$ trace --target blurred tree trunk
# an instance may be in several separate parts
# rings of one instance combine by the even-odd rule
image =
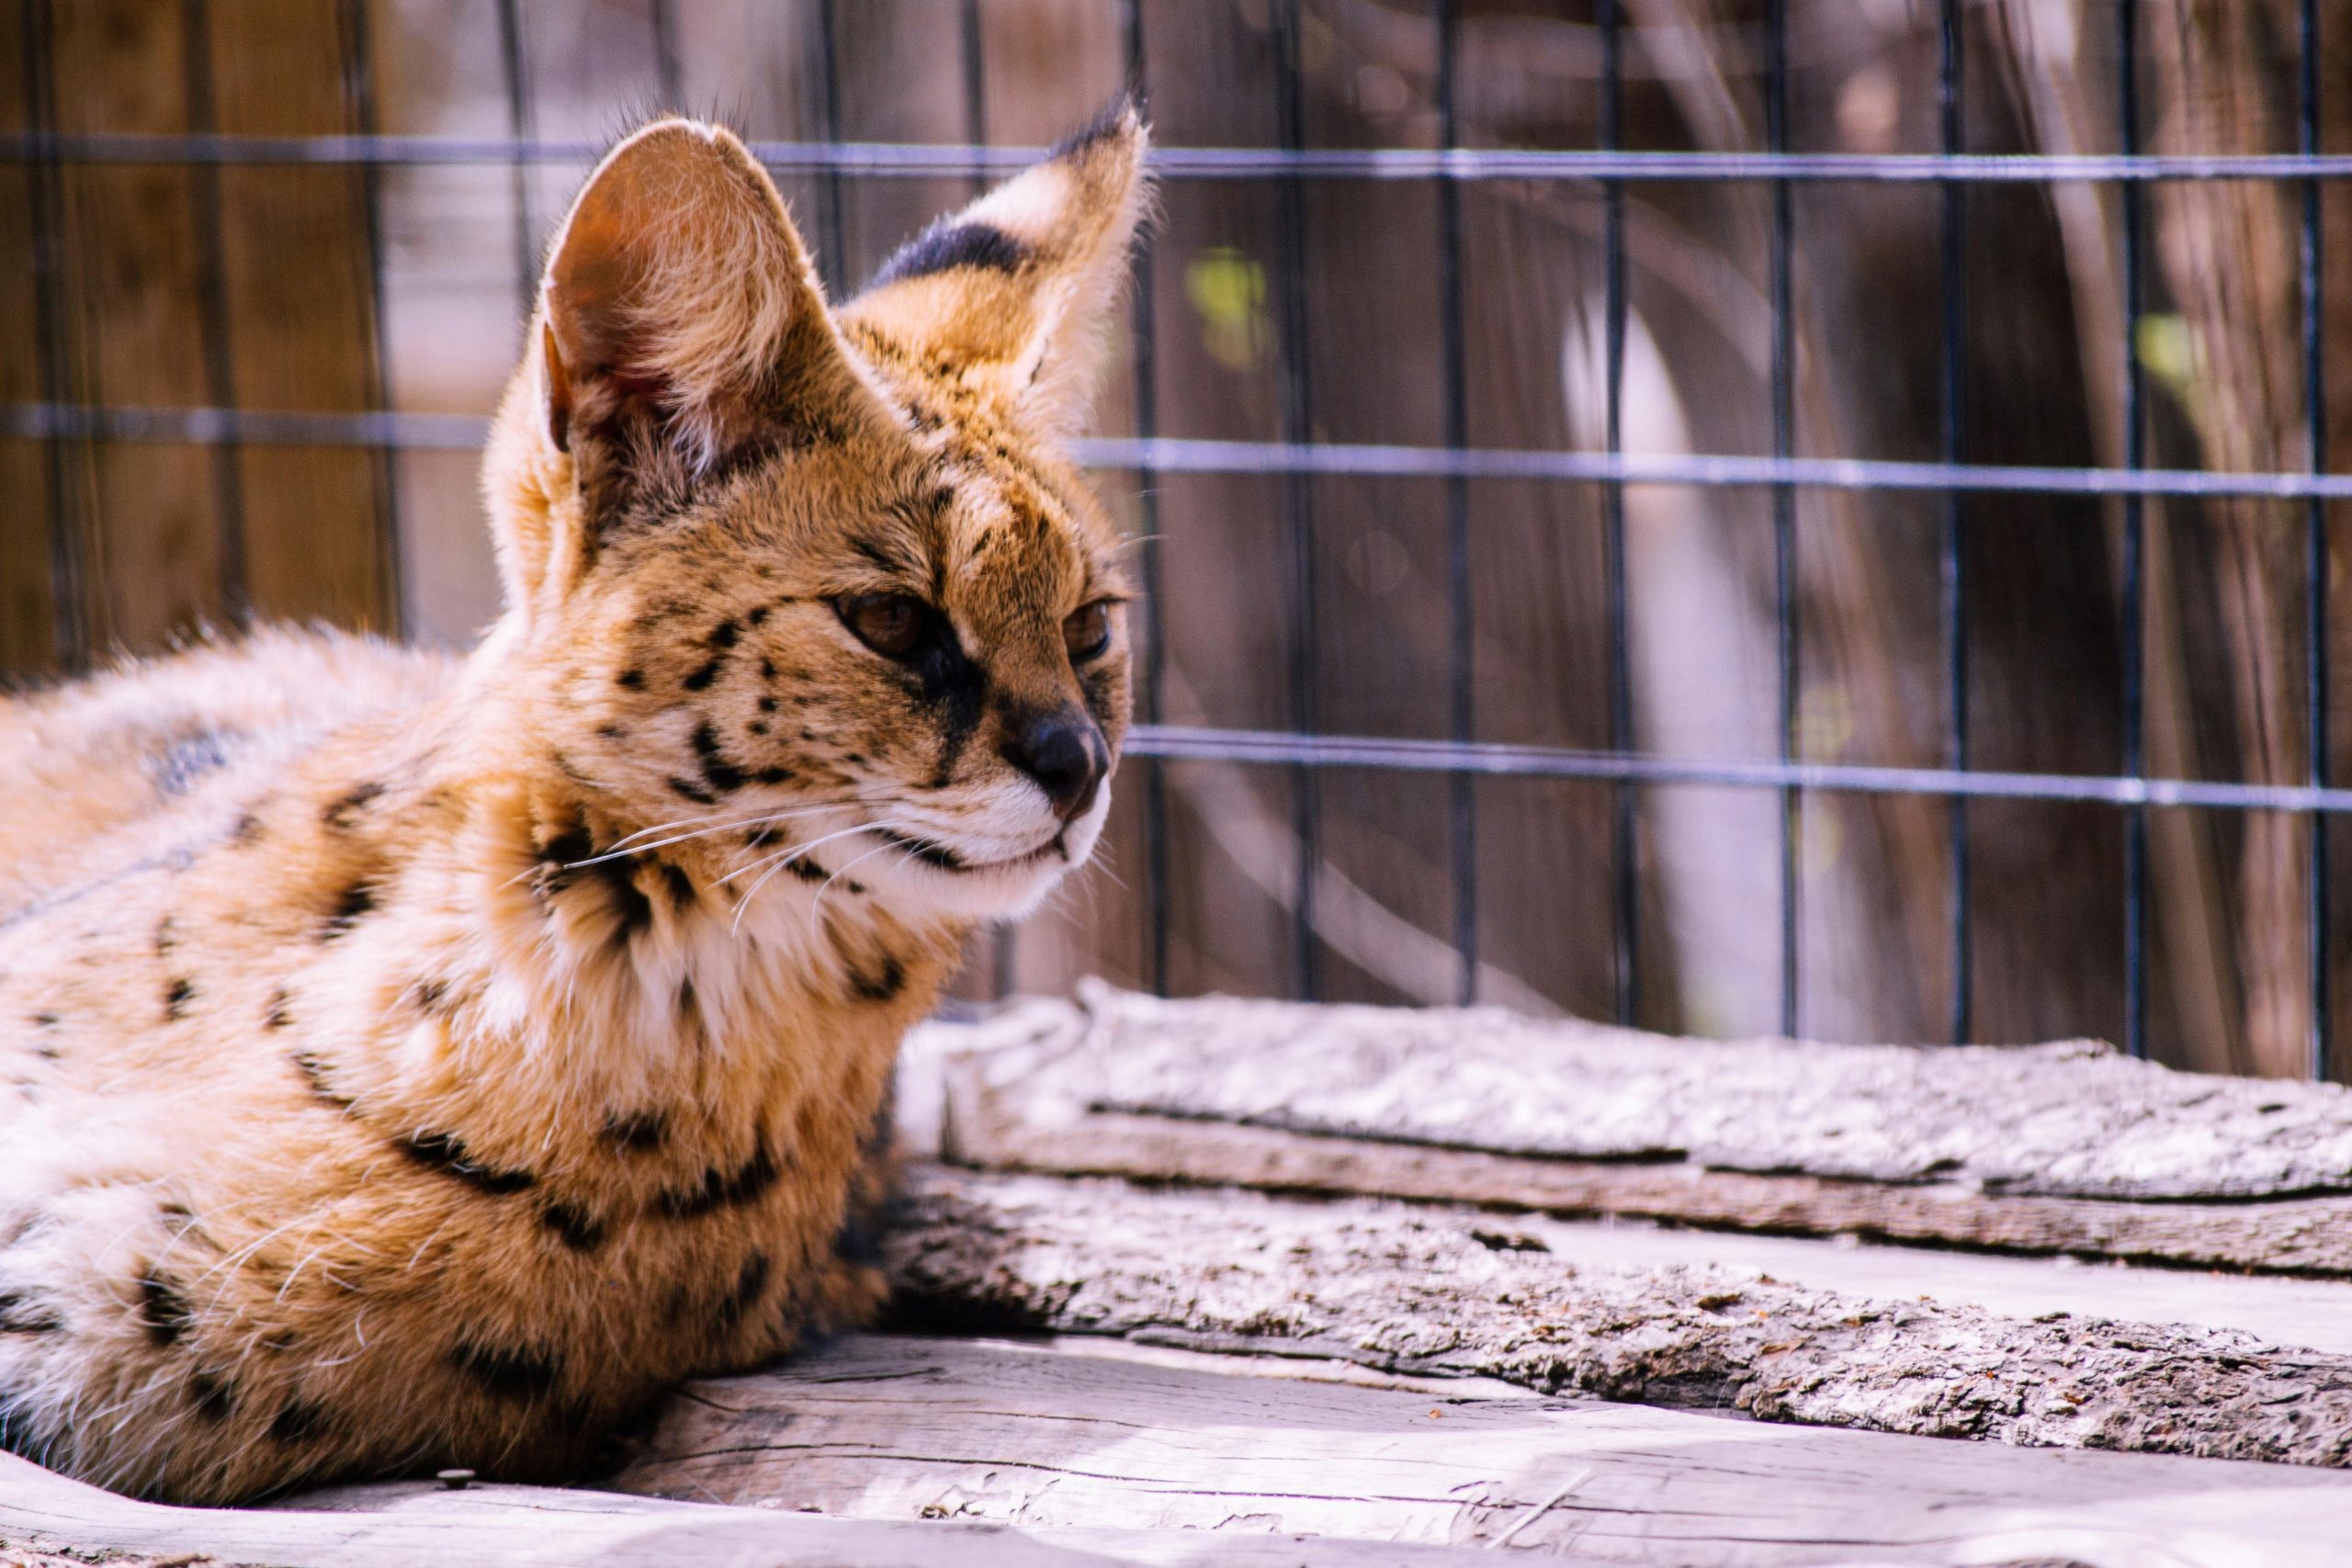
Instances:
[[[2162,184],[2154,190],[2154,253],[2185,328],[2187,363],[2165,379],[2196,436],[2205,468],[2238,471],[2303,469],[2312,460],[2302,358],[2300,186],[2278,181],[2193,181]],[[2183,614],[2209,622],[2227,680],[2193,729],[2203,770],[2279,784],[2303,782],[2309,766],[2303,681],[2305,508],[2299,503],[2228,499],[2169,510],[2199,548],[2178,552]],[[2156,109],[2154,151],[2219,153],[2290,152],[2297,146],[2301,57],[2297,0],[2168,0],[2147,18]],[[2226,1056],[2196,1065],[2287,1077],[2306,1071],[2311,977],[2304,957],[2307,822],[2278,813],[2207,814],[2199,828],[2220,845],[2211,858],[2235,868],[2236,897],[2217,897],[2237,1004]],[[2343,147],[2352,128],[2346,72],[2322,56],[2321,145]],[[2337,288],[2322,333],[2335,340],[2352,321]],[[2346,426],[2347,385],[2330,403],[2335,423]],[[2325,7],[2340,29],[2345,7]]]

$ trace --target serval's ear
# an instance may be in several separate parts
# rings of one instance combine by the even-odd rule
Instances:
[[[808,258],[773,182],[732,133],[715,126],[673,118],[648,124],[614,147],[589,178],[551,247],[524,359],[502,412],[487,478],[500,514],[511,590],[526,596],[541,586],[549,555],[565,547],[563,518],[577,517],[573,553],[592,558],[601,535],[641,500],[677,495],[745,454],[842,431],[862,420],[890,419],[833,323]]]
[[[1130,247],[1146,202],[1148,130],[1133,100],[1123,98],[1043,161],[954,215],[939,220],[888,260],[863,295],[844,308],[845,319],[865,322],[944,363],[967,384],[1012,407],[1042,434],[1076,434],[1092,388],[1096,341],[1127,274]]]

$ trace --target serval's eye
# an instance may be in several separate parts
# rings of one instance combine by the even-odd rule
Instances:
[[[887,592],[853,595],[836,602],[837,613],[852,632],[870,649],[890,658],[903,658],[915,650],[923,640],[933,614],[921,601],[906,594]]]
[[[1107,649],[1113,630],[1110,601],[1095,601],[1081,607],[1064,619],[1063,631],[1066,647],[1073,662],[1082,663],[1099,657]]]

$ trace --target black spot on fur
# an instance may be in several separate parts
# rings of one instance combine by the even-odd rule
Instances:
[[[190,1374],[187,1384],[192,1404],[198,1416],[209,1424],[217,1425],[226,1421],[233,1413],[235,1405],[234,1387],[225,1379],[200,1370]]]
[[[789,770],[783,767],[771,765],[759,769],[754,776],[759,784],[772,786],[789,782],[794,775]],[[765,726],[753,726],[764,732]]]
[[[763,1134],[751,1158],[731,1172],[722,1172],[716,1168],[707,1168],[698,1186],[662,1193],[660,1206],[673,1219],[695,1218],[724,1208],[744,1206],[755,1201],[775,1184],[780,1172]]]
[[[493,1397],[519,1403],[537,1400],[551,1394],[560,1380],[560,1364],[553,1356],[522,1348],[496,1348],[463,1341],[452,1351],[452,1364]]]
[[[715,1327],[721,1335],[731,1331],[765,1291],[772,1270],[772,1262],[764,1251],[754,1250],[744,1261],[734,1284],[719,1303],[715,1314]]]
[[[356,824],[359,813],[370,803],[384,794],[386,786],[380,783],[366,783],[356,787],[327,806],[322,814],[322,819],[330,829],[347,829]]]
[[[353,882],[344,890],[321,931],[319,940],[322,942],[333,942],[346,934],[376,907],[375,893],[368,882],[363,879]]]
[[[829,879],[830,874],[825,867],[808,856],[803,855],[786,862],[786,869],[797,878],[813,884],[821,884]]]
[[[270,1424],[267,1434],[274,1441],[289,1445],[300,1443],[315,1436],[326,1426],[327,1416],[323,1407],[311,1401],[292,1398],[280,1409]]]
[[[896,572],[904,569],[901,560],[879,541],[864,536],[854,536],[850,541],[852,549],[879,570],[888,572]]]
[[[173,917],[166,915],[158,924],[153,938],[153,951],[158,958],[167,955],[176,944]]]
[[[763,658],[760,666],[760,674],[763,681],[774,681],[776,677],[776,668],[772,659]]]
[[[681,911],[692,908],[698,901],[698,890],[689,874],[673,862],[664,860],[658,862],[665,889],[673,905]]]
[[[598,726],[596,732],[601,738],[616,742],[625,739],[625,731],[617,723],[606,722]]]
[[[562,1203],[550,1203],[542,1213],[543,1224],[557,1235],[567,1247],[578,1252],[588,1252],[596,1249],[605,1238],[605,1227],[602,1222],[573,1206]]]
[[[707,720],[696,727],[690,739],[704,778],[715,792],[727,793],[740,788],[745,780],[742,772],[725,757],[712,725]]]
[[[721,658],[715,656],[686,676],[681,683],[686,691],[702,691],[712,684],[723,661]]]
[[[763,605],[755,607],[747,614],[746,620],[752,627],[758,627],[763,625],[771,612],[769,606]]]
[[[151,1265],[138,1277],[139,1317],[152,1342],[161,1347],[177,1342],[193,1325],[195,1316],[178,1290]]]
[[[576,818],[546,842],[539,852],[539,865],[535,874],[535,885],[541,893],[555,893],[571,885],[578,863],[592,858],[595,852],[594,842],[584,823]]]
[[[877,967],[870,969],[862,964],[852,962],[845,964],[851,989],[859,999],[873,1003],[886,1002],[898,997],[903,989],[905,982],[904,967],[894,954],[884,953]]]
[[[674,775],[667,778],[665,782],[671,790],[681,796],[697,804],[709,805],[716,803],[716,796],[703,787]]]
[[[55,1310],[19,1292],[0,1290],[0,1334],[41,1334],[58,1332],[64,1327],[63,1319]]]
[[[604,886],[618,928],[618,939],[625,943],[651,925],[652,905],[636,882],[637,857],[602,862],[585,869],[595,874]]]
[[[659,1147],[665,1139],[667,1132],[667,1117],[661,1111],[615,1112],[605,1122],[602,1133],[605,1139],[621,1148],[636,1152],[646,1152]]]
[[[720,649],[731,649],[738,640],[740,633],[738,624],[731,619],[721,623],[709,634],[707,640],[709,647]]]
[[[289,1054],[289,1060],[302,1078],[308,1090],[312,1097],[338,1110],[348,1110],[354,1102],[350,1097],[337,1093],[328,1082],[325,1064],[314,1054],[305,1050]]]
[[[184,1016],[187,1005],[197,994],[193,982],[185,976],[173,979],[165,990],[164,1000],[164,1015],[167,1020],[175,1020]]]
[[[290,1020],[289,1010],[290,994],[288,988],[281,987],[272,992],[266,1005],[264,1022],[266,1029],[276,1030],[285,1028]]]
[[[643,683],[642,671],[631,667],[620,672],[616,679],[616,683],[623,688],[633,690],[641,688]]]
[[[536,1175],[527,1171],[496,1169],[474,1160],[457,1135],[445,1133],[416,1133],[393,1139],[393,1146],[418,1165],[447,1175],[490,1195],[503,1195],[524,1190],[536,1184]]]
[[[748,732],[755,736],[767,736],[771,727],[763,720],[752,720],[747,725]],[[777,770],[766,770],[772,772]]]
[[[931,226],[886,261],[869,286],[877,288],[899,281],[966,267],[1008,273],[1016,272],[1027,258],[1026,247],[1001,230],[986,224],[944,220]]]
[[[777,711],[778,703],[773,695],[763,695],[757,700],[758,710],[764,714],[773,714]]]
[[[448,1010],[447,1005],[450,987],[447,980],[435,978],[420,979],[411,988],[411,996],[414,1003],[421,1010],[436,1015],[445,1015]]]
[[[30,1021],[35,1027],[48,1029],[56,1027],[61,1021],[61,1015],[51,1010],[40,1010],[30,1015]]]
[[[241,815],[231,828],[230,838],[232,841],[241,845],[251,844],[262,837],[263,824],[259,817],[249,811]]]
[[[772,824],[764,824],[744,833],[744,844],[752,849],[762,849],[770,847],[784,840],[785,835],[779,828]]]

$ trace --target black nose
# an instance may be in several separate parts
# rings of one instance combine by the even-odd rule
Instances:
[[[1064,822],[1078,817],[1091,806],[1105,772],[1106,755],[1099,733],[1090,719],[1072,709],[1067,708],[1017,721],[1001,750],[1006,760],[1042,787]]]

